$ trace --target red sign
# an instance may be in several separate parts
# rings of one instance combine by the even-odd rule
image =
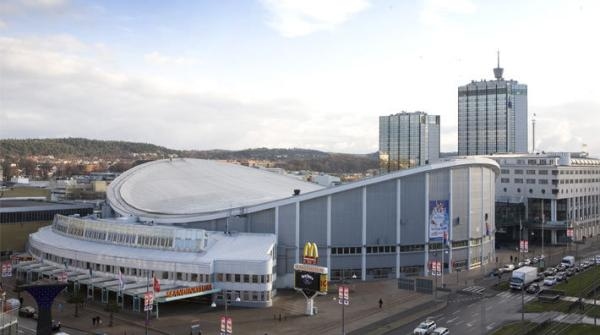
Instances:
[[[347,286],[340,286],[338,289],[338,303],[341,305],[349,305],[349,287]]]
[[[566,232],[567,237],[573,237],[573,228],[568,228]]]
[[[222,334],[232,334],[232,318],[230,317],[225,316],[221,316],[220,323],[220,330]]]
[[[154,301],[154,296],[153,292],[148,292],[144,294],[144,311],[148,311],[152,310],[152,308]]]
[[[160,285],[159,281],[157,277],[154,277],[153,280],[153,290],[156,292],[160,292]]]
[[[520,240],[520,252],[528,253],[528,240]]]
[[[8,261],[2,263],[2,268],[1,275],[3,278],[6,277],[11,277],[12,275],[12,265],[10,261]]]

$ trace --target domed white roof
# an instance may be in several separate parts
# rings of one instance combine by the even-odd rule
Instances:
[[[211,213],[258,204],[290,197],[293,195],[295,189],[299,189],[302,193],[323,189],[318,185],[302,181],[294,178],[254,168],[216,161],[185,158],[187,159],[160,160],[146,163],[131,169],[122,174],[111,183],[107,192],[107,198],[112,208],[120,214],[146,217],[183,216],[192,216]]]

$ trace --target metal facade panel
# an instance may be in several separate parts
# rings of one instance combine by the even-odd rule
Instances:
[[[401,185],[402,189],[401,196],[401,211],[400,234],[401,244],[420,244],[424,243],[426,238],[425,233],[425,225],[427,221],[425,217],[425,206],[427,206],[425,196],[425,174],[405,177],[401,179]]]
[[[300,246],[302,247],[307,242],[313,242],[318,244],[321,257],[326,256],[327,236],[327,197],[320,197],[318,198],[300,202]]]
[[[452,241],[462,241],[468,239],[468,215],[469,211],[468,204],[468,191],[469,187],[468,170],[467,168],[453,169],[453,197],[451,200],[450,206],[452,206],[452,211],[453,217],[451,218],[452,224]]]
[[[392,180],[381,183],[378,183],[367,187],[367,228],[366,245],[396,245],[396,180]]]
[[[284,206],[279,207],[279,226],[278,239],[280,245],[284,245],[295,246],[295,208],[295,204],[291,204]]]
[[[482,173],[480,167],[470,167],[470,172],[471,176],[470,185],[470,238],[481,238],[483,234],[483,224],[482,219],[483,215],[482,200]]]
[[[256,233],[275,233],[275,209],[271,209],[267,210],[254,213],[248,215],[248,231]]]
[[[332,246],[358,246],[362,245],[362,188],[355,189],[335,194],[332,195],[331,208],[331,219],[332,223],[331,234]]]

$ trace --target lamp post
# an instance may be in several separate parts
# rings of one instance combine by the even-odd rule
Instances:
[[[342,307],[342,335],[346,335],[345,328],[345,306],[350,304],[349,303],[349,288],[347,285],[343,285],[339,287],[338,302]],[[353,273],[352,277],[350,278],[355,279],[357,278],[356,274]],[[345,276],[343,279],[343,284],[345,284]],[[344,274],[344,268],[342,273]]]
[[[225,314],[224,318],[221,318],[221,325],[220,330],[221,330],[220,334],[225,335],[232,334],[232,321],[228,314],[228,306],[230,298],[230,296],[229,292],[225,292],[224,298]],[[236,298],[234,299],[237,303],[241,301],[240,297],[236,293]],[[214,300],[211,304],[212,309],[217,307],[217,305],[215,301]]]

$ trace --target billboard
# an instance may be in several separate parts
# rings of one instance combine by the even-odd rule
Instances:
[[[449,200],[434,200],[429,202],[429,237],[430,241],[432,240],[442,242],[448,238],[449,216]]]
[[[327,292],[327,288],[328,278],[327,274],[297,270],[295,272],[295,282],[294,287],[297,289],[307,290],[319,292]]]

